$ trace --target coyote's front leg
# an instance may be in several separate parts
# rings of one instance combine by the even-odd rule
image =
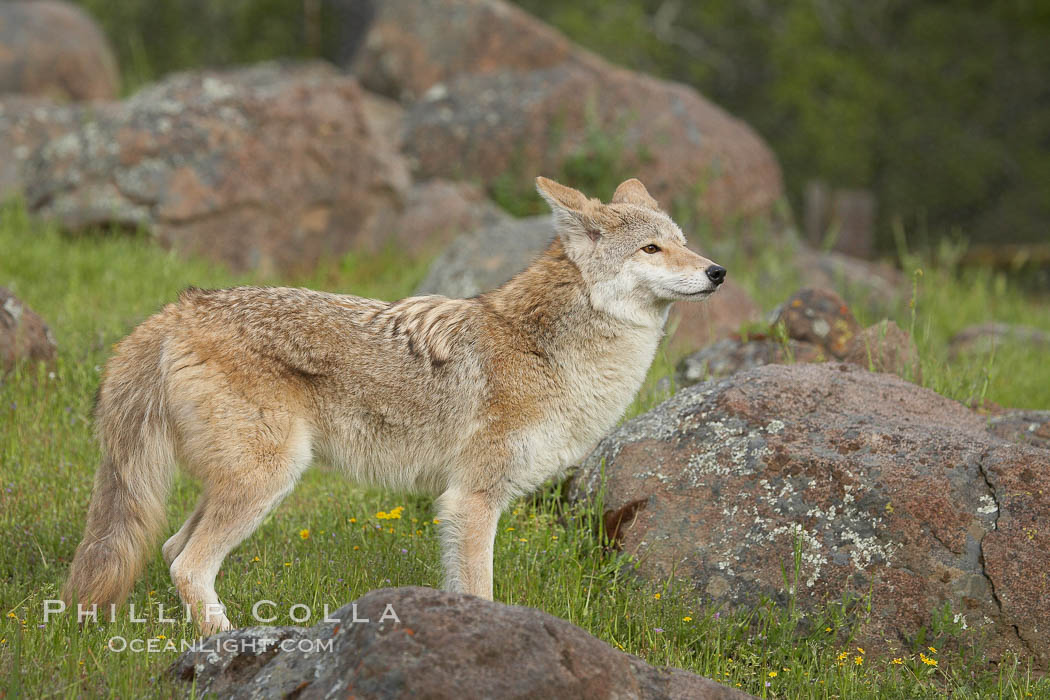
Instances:
[[[439,523],[441,528],[446,590],[467,593],[491,600],[493,583],[493,552],[495,535],[502,506],[499,500],[488,494],[467,492],[453,488],[442,494],[437,503]]]

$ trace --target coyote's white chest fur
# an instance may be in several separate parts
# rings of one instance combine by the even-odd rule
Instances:
[[[134,330],[107,364],[96,409],[96,429],[103,452],[82,542],[76,551],[63,597],[89,605],[122,602],[166,520],[166,497],[176,463],[203,483],[201,499],[183,526],[163,544],[162,551],[180,596],[205,631],[231,627],[213,586],[224,556],[252,533],[317,455],[337,465],[357,481],[436,493],[447,588],[487,597],[492,595],[492,549],[501,509],[584,456],[623,414],[643,382],[657,348],[669,305],[676,300],[700,300],[716,290],[726,271],[687,249],[681,232],[635,179],[621,184],[609,205],[540,177],[537,187],[553,208],[558,232],[547,251],[510,282],[477,298],[457,300],[434,296],[387,302],[299,289],[248,287],[213,291],[190,290]]]
[[[615,352],[605,352],[573,367],[567,367],[564,376],[565,392],[551,401],[548,415],[541,421],[522,430],[520,460],[513,479],[516,495],[530,492],[546,480],[568,467],[580,462],[606,433],[617,423],[633,400],[644,380],[662,335],[662,328],[633,328],[615,340]]]

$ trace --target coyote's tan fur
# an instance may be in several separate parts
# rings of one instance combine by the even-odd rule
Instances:
[[[554,211],[558,234],[532,266],[498,289],[469,300],[427,296],[389,302],[290,288],[191,289],[131,332],[107,364],[95,419],[103,456],[96,477],[84,538],[76,551],[63,597],[85,605],[122,603],[165,522],[165,500],[175,463],[203,484],[203,493],[190,518],[162,547],[174,583],[204,632],[231,627],[214,591],[214,579],[226,555],[249,535],[292,488],[315,454],[362,482],[436,494],[448,588],[491,598],[493,540],[502,508],[583,457],[622,415],[639,388],[654,357],[672,301],[708,297],[722,280],[726,271],[686,248],[683,234],[636,179],[623,182],[608,205],[540,177],[536,186]]]

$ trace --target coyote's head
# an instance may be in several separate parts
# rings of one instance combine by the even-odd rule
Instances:
[[[538,191],[550,205],[554,213],[557,230],[569,257],[580,270],[596,307],[622,318],[641,321],[666,310],[670,302],[680,300],[701,300],[712,294],[725,279],[726,269],[688,249],[682,232],[637,179],[626,180],[616,190],[609,204],[588,198],[580,192],[540,176],[536,181]]]

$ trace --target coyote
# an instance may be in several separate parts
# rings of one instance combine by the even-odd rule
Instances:
[[[507,504],[583,458],[619,420],[640,387],[657,350],[672,301],[705,299],[725,280],[726,270],[687,248],[683,234],[636,178],[621,183],[608,205],[543,177],[536,179],[537,190],[552,208],[557,232],[548,248],[525,270],[499,288],[467,300],[425,295],[391,302],[292,288],[188,289],[122,340],[106,367],[94,416],[102,452],[83,538],[76,551],[62,597],[86,606],[123,603],[166,520],[166,500],[175,463],[203,484],[202,494],[192,514],[161,549],[177,591],[203,633],[232,628],[214,589],[215,576],[228,553],[251,534],[294,485],[316,454],[360,482],[437,495],[446,588],[491,599],[493,547],[499,516]]]

